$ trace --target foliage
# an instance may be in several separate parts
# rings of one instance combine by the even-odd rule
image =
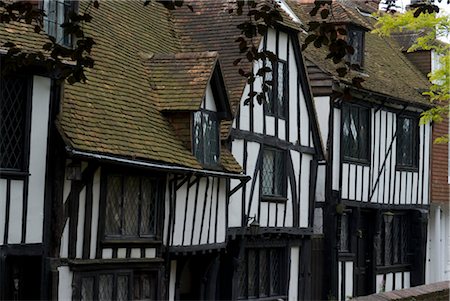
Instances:
[[[431,13],[417,13],[419,8],[400,14],[386,14],[378,16],[378,21],[374,31],[382,36],[387,36],[394,32],[400,32],[404,31],[418,33],[419,35],[415,42],[407,51],[410,52],[420,50],[429,50],[438,56],[438,61],[437,68],[427,75],[432,83],[428,91],[422,93],[429,97],[430,101],[436,105],[422,114],[421,123],[438,122],[442,121],[444,117],[449,115],[450,95],[450,45],[438,40],[439,37],[449,37],[450,31],[450,16],[445,14],[439,15],[434,11]],[[446,140],[439,139],[440,143]]]
[[[42,46],[42,50],[31,53],[24,51],[12,42],[6,42],[3,46],[9,49],[5,57],[2,72],[6,73],[14,71],[24,66],[37,63],[45,66],[48,72],[53,74],[54,77],[61,80],[66,79],[70,84],[86,80],[85,69],[94,67],[94,61],[90,56],[91,49],[95,43],[93,39],[85,35],[83,29],[83,24],[91,21],[92,17],[89,13],[90,7],[99,8],[99,4],[98,0],[91,0],[84,11],[80,13],[73,11],[70,12],[67,20],[61,26],[66,34],[70,34],[76,38],[76,43],[73,48],[64,47],[53,37],[49,36],[48,41]],[[45,13],[42,9],[37,7],[26,1],[0,1],[0,23],[21,22],[34,25],[34,32],[41,33],[43,25],[43,20]]]

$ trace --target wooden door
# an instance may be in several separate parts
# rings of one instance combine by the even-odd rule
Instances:
[[[356,257],[355,274],[354,278],[355,282],[354,288],[356,296],[364,296],[373,293],[373,260],[373,244],[375,221],[373,214],[369,212],[361,212],[357,229],[356,230]]]

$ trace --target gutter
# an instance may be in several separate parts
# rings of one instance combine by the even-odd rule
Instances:
[[[138,160],[134,160],[112,156],[108,155],[98,154],[90,152],[80,151],[74,149],[66,145],[66,150],[69,155],[89,159],[93,159],[105,162],[116,163],[145,168],[156,170],[169,172],[183,174],[188,174],[200,176],[212,176],[224,178],[237,179],[241,181],[248,182],[251,178],[250,176],[243,174],[236,174],[227,172],[208,170],[201,170],[193,168],[156,163],[147,162]]]

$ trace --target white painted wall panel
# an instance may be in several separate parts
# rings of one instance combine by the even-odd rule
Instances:
[[[264,116],[264,112],[263,111],[264,108],[263,104],[259,104],[255,97],[253,108],[253,114],[254,118],[253,123],[253,132],[263,134],[263,120],[262,116]],[[254,92],[260,93],[262,90],[262,78],[258,76],[255,80],[254,85]],[[261,67],[255,61],[255,70],[257,70]]]
[[[324,165],[319,165],[317,170],[316,187],[316,193],[315,198],[316,196],[316,202],[325,202],[325,190],[326,170],[326,166]]]
[[[298,129],[297,110],[297,102],[299,90],[298,92],[297,87],[298,73],[297,68],[290,67],[295,65],[295,56],[293,46],[290,40],[289,47],[289,64],[290,62],[289,71],[289,100],[290,98],[289,107],[289,123],[290,121],[289,128],[289,141],[292,143],[297,143],[298,138],[298,134],[299,128]]]
[[[342,197],[344,199],[348,199],[349,197],[349,191],[348,182],[350,166],[348,163],[343,163],[342,166],[342,189],[341,187]]]
[[[349,177],[348,179],[349,183],[348,187],[349,185],[348,199],[352,200],[356,200],[355,192],[356,176],[356,165],[354,164],[349,164]]]
[[[300,248],[298,247],[291,247],[290,266],[289,288],[288,296],[289,300],[293,301],[298,300],[298,289],[299,269],[298,271],[299,265],[299,258]]]
[[[6,201],[7,179],[0,179],[0,245],[3,244],[3,240],[5,228],[5,221]]]
[[[406,172],[406,181],[405,198],[405,204],[406,204],[410,205],[412,202],[411,198],[412,186],[412,172]]]
[[[362,201],[367,202],[369,197],[370,189],[370,167],[366,166],[364,166],[363,171],[363,180],[364,178],[362,197]]]
[[[282,140],[286,140],[286,121],[281,119],[278,119],[278,138]]]
[[[340,168],[340,141],[341,137],[340,133],[341,113],[340,109],[334,109],[333,124],[333,152],[332,175],[333,173],[332,182],[332,190],[340,190],[339,183],[339,177],[341,173]]]
[[[384,276],[383,274],[379,274],[377,275],[376,276],[376,293],[380,293],[384,291]]]
[[[60,244],[60,257],[63,258],[68,258],[68,244],[69,240],[68,236],[69,228],[69,224],[70,218],[68,218],[64,227],[62,236]]]
[[[309,218],[309,191],[310,169],[310,162],[313,156],[304,154],[302,159],[301,184],[300,182],[301,187],[300,200],[300,227],[308,227]]]
[[[418,198],[417,202],[421,204],[424,200],[423,195],[424,190],[423,189],[424,170],[423,166],[424,154],[424,143],[423,139],[425,130],[425,125],[421,125],[419,131],[419,136],[421,140],[420,142],[419,153],[419,166],[418,175],[419,185]]]
[[[146,248],[145,251],[145,257],[148,258],[156,258],[156,248]]]
[[[403,272],[398,272],[396,273],[395,274],[395,288],[394,288],[395,290],[400,289],[402,289],[402,282]]]
[[[310,134],[309,129],[309,116],[303,91],[299,91],[300,99],[300,141],[301,145],[308,146],[308,142]]]
[[[401,191],[400,200],[400,204],[404,204],[406,203],[406,199],[407,185],[406,186],[407,180],[407,172],[401,172],[401,177],[400,175],[401,183]]]
[[[250,128],[249,105],[244,105],[244,101],[247,97],[250,90],[250,86],[246,85],[240,102],[239,117],[239,129],[248,131]]]
[[[393,289],[393,273],[389,273],[384,277],[386,277],[385,290],[386,291],[392,291]]]
[[[138,248],[132,248],[130,253],[130,257],[133,258],[141,258],[141,250]]]
[[[428,124],[423,126],[425,126],[425,139],[424,143],[425,143],[424,164],[424,197],[423,204],[429,204],[429,197],[430,171],[430,147],[431,141],[430,137],[431,131],[431,126]]]
[[[83,188],[79,195],[79,202],[78,219],[77,232],[76,253],[76,258],[81,258],[82,256],[83,245],[84,233],[85,207],[86,209],[86,188]]]
[[[45,171],[47,148],[47,142],[48,124],[50,101],[50,91],[51,81],[48,77],[34,76],[33,81],[32,109],[31,116],[30,151],[29,171],[30,175],[29,179],[28,196],[27,236],[26,243],[41,243],[43,236],[44,200],[45,178]]]
[[[275,136],[275,118],[272,116],[267,116],[265,117],[266,123],[266,135],[273,136]]]
[[[341,294],[342,289],[342,285],[341,284],[343,280],[342,277],[342,265],[343,265],[341,261],[339,261],[338,264],[338,297],[338,301],[342,301],[342,297],[341,299],[342,293]]]
[[[396,171],[395,178],[395,187],[394,196],[395,194],[394,200],[394,204],[400,204],[400,176],[401,172]]]
[[[193,235],[193,239],[192,244],[198,244],[200,237],[201,226],[202,220],[202,216],[204,204],[204,200],[207,182],[207,178],[201,178],[199,182],[199,186],[198,193],[197,202],[195,210],[196,215],[195,218],[195,222],[194,224],[193,215],[188,217],[188,222],[193,223],[193,229],[194,227]]]
[[[279,47],[278,58],[283,60],[287,60],[287,53],[288,37],[287,33],[279,31]]]
[[[410,272],[404,272],[403,275],[403,284],[404,282],[403,287],[406,288],[410,288]]]
[[[359,165],[356,165],[356,175],[355,173],[356,181],[355,179],[356,189],[355,198],[357,201],[361,201],[362,199],[363,180],[363,166]]]
[[[205,95],[205,98],[202,103],[202,108],[204,108],[207,110],[216,112],[217,110],[216,105],[212,91],[212,89],[210,83],[208,83]]]
[[[214,192],[213,197],[211,204],[212,208],[211,213],[211,221],[209,237],[208,236],[209,240],[210,243],[214,242],[215,235],[216,231],[216,225],[214,221],[216,220],[216,209],[218,205],[219,200],[217,197],[217,193],[215,193]],[[237,209],[238,211],[236,212],[241,212],[240,203],[241,202],[236,202]],[[238,194],[241,192],[240,191],[236,193]],[[206,235],[208,235],[207,232]]]
[[[353,262],[349,261],[347,262],[345,262],[345,296],[346,300],[352,298],[353,296]]]
[[[220,183],[220,187],[219,198],[218,200],[219,204],[217,220],[217,243],[224,242],[226,238],[226,187],[226,183],[223,179]]]
[[[24,180],[11,180],[10,208],[9,217],[9,223],[8,244],[17,244],[21,242],[22,232],[22,220],[23,198],[23,190]],[[29,212],[28,216],[33,215],[33,212]]]
[[[117,253],[117,258],[126,258],[126,248],[118,248]]]
[[[58,268],[58,300],[72,300],[72,287],[73,273],[68,266],[61,266],[59,267]]]
[[[93,193],[92,216],[91,233],[90,252],[90,259],[94,259],[96,254],[97,249],[97,237],[98,227],[99,215],[100,193],[100,183],[101,167],[94,173],[93,184]]]
[[[113,250],[110,248],[104,248],[106,249],[102,249],[102,258],[105,259],[111,259],[112,257]]]

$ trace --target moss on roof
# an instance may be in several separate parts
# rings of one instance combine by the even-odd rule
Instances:
[[[365,81],[362,85],[364,89],[385,95],[389,97],[399,99],[409,103],[424,104],[429,105],[428,99],[420,93],[429,88],[429,82],[411,63],[403,54],[400,47],[393,38],[384,38],[372,33],[367,32],[365,36],[365,47],[363,69],[359,72],[352,71],[344,78],[338,76],[336,70],[337,66],[330,60],[325,58],[328,50],[324,47],[318,49],[311,45],[303,52],[306,58],[327,73],[336,80],[347,84],[351,84],[351,79],[356,76],[362,77]],[[356,8],[360,4],[353,1],[345,1],[346,16],[355,20],[359,20],[363,19],[368,29],[374,29],[375,18],[361,15]],[[310,19],[309,15],[310,5],[299,4],[293,1],[288,2],[301,20],[305,20],[305,24]],[[334,5],[345,6],[340,1]],[[302,34],[299,39],[303,40],[306,34]],[[366,11],[371,8],[365,7]]]

